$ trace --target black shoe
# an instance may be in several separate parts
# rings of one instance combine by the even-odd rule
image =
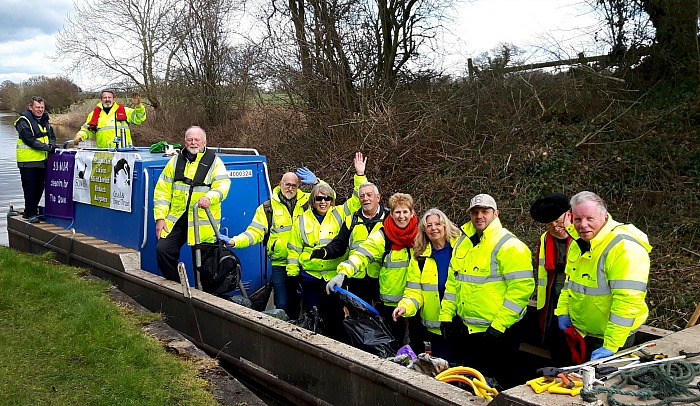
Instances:
[[[35,224],[40,222],[40,220],[38,216],[33,216],[35,217],[31,217],[28,221],[30,223]]]

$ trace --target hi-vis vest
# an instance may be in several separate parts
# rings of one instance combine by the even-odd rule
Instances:
[[[18,137],[16,144],[16,158],[18,163],[25,162],[34,162],[43,161],[48,158],[48,152],[32,148],[24,143],[21,138]],[[49,127],[42,126],[38,122],[36,123],[37,127],[41,133],[41,136],[35,133],[35,128],[29,118],[22,114],[14,123],[15,127],[20,120],[26,120],[28,123],[33,135],[40,141],[46,144],[49,144]]]
[[[650,264],[649,253],[652,249],[645,234],[633,225],[617,223],[608,213],[608,221],[594,238],[590,242],[590,249],[583,253],[578,244],[571,243],[567,255],[567,282],[560,296],[555,315],[569,315],[573,325],[584,335],[591,335],[604,340],[604,347],[614,352],[623,346],[628,336],[642,325],[648,317],[648,308],[645,301]],[[567,229],[574,239],[578,239],[578,234],[572,225]]]
[[[118,104],[114,104],[106,114],[100,102],[93,112],[89,113],[85,122],[81,127],[77,134],[84,139],[88,139],[95,135],[96,143],[98,148],[113,148],[116,146],[114,142],[116,136],[121,136],[123,131],[126,137],[126,145],[133,145],[129,124],[141,124],[146,118],[146,110],[143,104],[135,109],[124,107],[126,115],[125,120],[119,120],[117,116],[117,112],[124,105]],[[93,116],[99,107],[99,115],[95,129],[93,126]]]
[[[174,156],[169,160],[159,178],[154,191],[154,219],[165,219],[166,227],[161,234],[161,238],[165,238],[173,228],[178,219],[187,211],[188,225],[188,245],[195,245],[193,209],[201,197],[206,196],[211,202],[210,209],[215,221],[214,227],[218,228],[221,215],[221,203],[227,196],[231,183],[226,169],[222,161],[217,157],[207,171],[201,186],[192,187],[183,181],[176,181],[176,168],[178,159],[186,159],[179,154]],[[215,233],[204,210],[199,208],[200,242],[213,242],[215,238]],[[185,161],[183,171],[184,177],[194,179],[203,157],[205,153],[198,153],[194,162]]]
[[[474,246],[469,237],[476,235],[476,230],[471,222],[465,224],[462,228],[466,235],[461,237],[460,243],[454,248],[439,321],[450,322],[455,314],[459,315],[471,334],[483,332],[490,326],[503,333],[524,315],[529,299],[534,291],[534,282],[531,253],[528,247],[502,226],[499,219],[495,218],[484,231],[479,242]]]

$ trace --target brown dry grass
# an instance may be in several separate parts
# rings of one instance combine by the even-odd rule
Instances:
[[[697,302],[700,285],[700,154],[698,101],[692,96],[677,96],[656,88],[646,94],[620,87],[620,83],[584,70],[555,76],[535,72],[503,78],[482,78],[472,81],[449,81],[398,91],[386,102],[370,101],[360,114],[342,116],[335,112],[317,112],[274,106],[257,106],[213,126],[206,126],[210,146],[255,148],[267,157],[273,182],[285,171],[306,165],[337,189],[341,197],[350,194],[353,156],[358,149],[368,156],[368,177],[379,185],[385,200],[397,190],[414,195],[418,212],[437,206],[458,224],[467,221],[466,207],[473,194],[489,193],[497,199],[504,225],[534,249],[542,228],[529,218],[529,206],[537,196],[556,191],[571,195],[584,189],[596,192],[608,202],[610,212],[617,221],[633,223],[648,234],[654,248],[648,300],[651,310],[649,325],[674,330],[684,327]],[[178,143],[187,127],[199,122],[196,110],[171,108],[149,113],[147,122],[133,130],[139,146],[162,140]]]

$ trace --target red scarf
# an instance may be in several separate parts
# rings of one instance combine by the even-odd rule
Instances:
[[[384,222],[384,228],[386,235],[392,243],[391,250],[399,250],[405,248],[412,248],[418,231],[418,220],[416,216],[413,216],[409,222],[408,226],[404,228],[399,228],[396,224],[391,216],[388,216]]]

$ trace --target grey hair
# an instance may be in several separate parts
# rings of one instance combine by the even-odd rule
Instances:
[[[321,194],[332,197],[331,205],[335,205],[335,199],[336,195],[334,191],[331,186],[325,183],[319,183],[312,188],[311,193],[310,200],[311,200],[310,204],[313,205],[316,197]]]
[[[461,231],[446,215],[446,214],[439,209],[435,208],[431,208],[422,215],[418,223],[419,232],[417,233],[414,245],[414,257],[417,258],[425,252],[429,241],[426,234],[427,222],[427,218],[432,215],[438,216],[440,224],[444,225],[446,229],[446,237],[447,241],[460,235]]]
[[[359,188],[358,187],[358,192],[364,188],[368,187],[372,187],[375,193],[378,194],[379,194],[379,192],[378,188],[374,183],[370,182],[366,182],[366,183],[361,184]]]
[[[572,209],[576,206],[588,202],[593,202],[599,210],[602,215],[607,214],[607,208],[605,203],[601,197],[594,193],[589,191],[583,191],[574,195],[570,200],[570,205]]]
[[[202,133],[203,137],[203,141],[206,141],[206,134],[205,130],[200,127],[195,125],[196,126],[191,126],[186,130],[185,134],[185,138],[186,138],[188,133],[193,130],[200,130]]]

